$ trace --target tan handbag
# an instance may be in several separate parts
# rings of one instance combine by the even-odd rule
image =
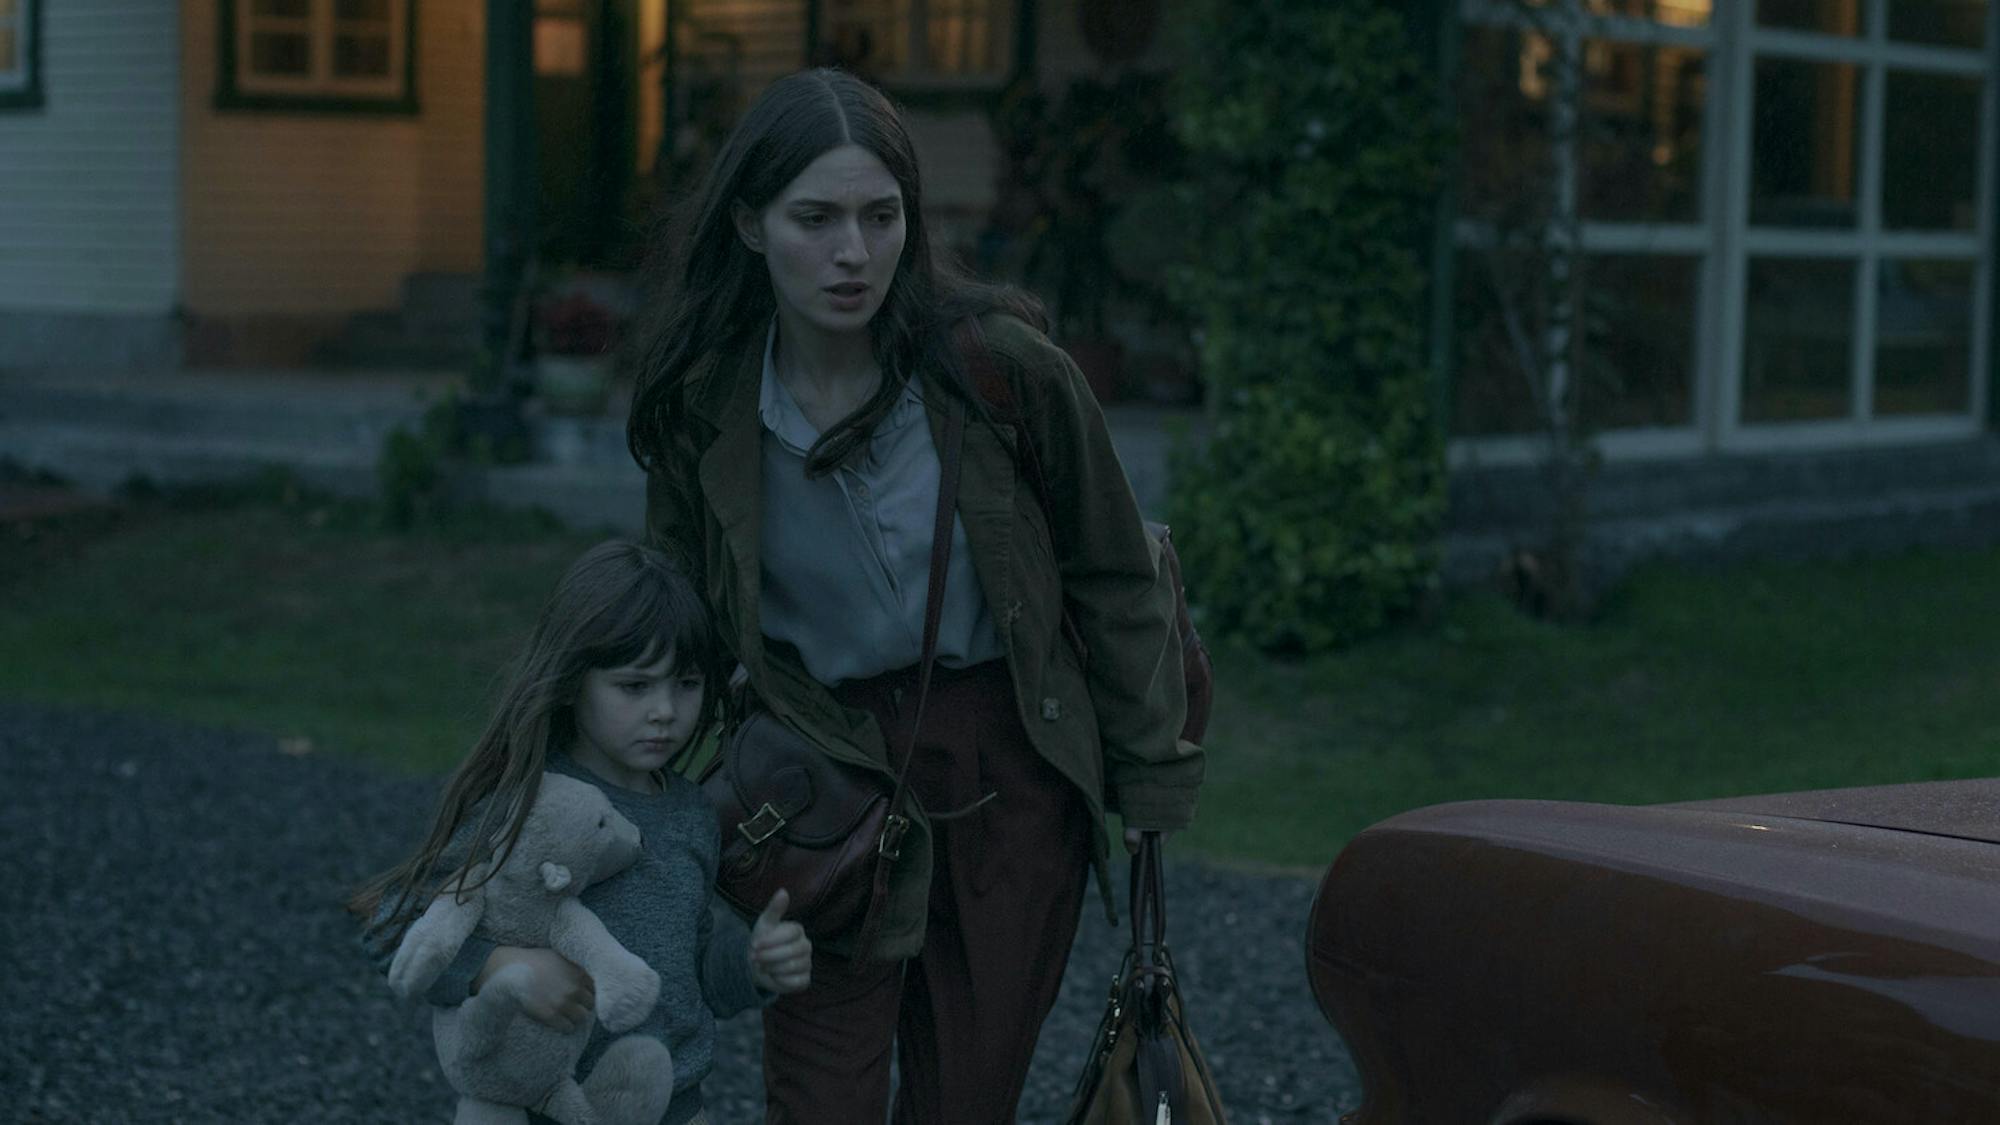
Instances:
[[[1131,866],[1131,917],[1133,941],[1111,986],[1107,1008],[1076,1086],[1066,1125],[1226,1125],[1227,1119],[1210,1070],[1186,1018],[1172,960],[1164,940],[1165,910],[1159,833],[1146,832]]]

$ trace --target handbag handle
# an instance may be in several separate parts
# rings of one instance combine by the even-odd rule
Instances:
[[[1141,831],[1139,851],[1132,857],[1130,868],[1130,908],[1133,951],[1137,968],[1142,972],[1157,973],[1170,971],[1161,952],[1165,946],[1166,918],[1161,833],[1154,831]]]

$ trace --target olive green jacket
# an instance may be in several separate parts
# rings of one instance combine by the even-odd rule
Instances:
[[[1022,717],[1035,748],[1082,791],[1098,824],[1107,810],[1120,813],[1129,827],[1179,829],[1191,820],[1205,764],[1200,749],[1177,738],[1185,713],[1184,683],[1174,619],[1176,603],[1098,408],[1068,354],[1017,318],[993,315],[981,321],[996,364],[1011,381],[1054,498],[1056,526],[1051,536],[1034,489],[1016,467],[1013,428],[969,420],[964,440],[958,507],[975,569],[1004,646]],[[883,737],[871,715],[841,706],[786,646],[767,645],[759,624],[761,463],[758,405],[762,333],[755,333],[690,376],[684,392],[688,433],[674,435],[673,454],[648,477],[647,538],[688,567],[714,608],[722,633],[765,706],[836,759],[891,773]],[[928,826],[920,808],[896,864],[874,957],[912,957],[921,947],[931,869]],[[945,391],[926,387],[933,437],[943,449]],[[1087,665],[1060,629],[1064,596],[1088,652]],[[1104,832],[1097,831],[1091,858],[1109,906]],[[821,943],[837,952],[854,953],[835,939]]]

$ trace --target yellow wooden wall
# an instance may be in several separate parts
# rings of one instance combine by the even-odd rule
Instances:
[[[334,314],[395,306],[401,281],[412,272],[475,272],[482,260],[484,0],[420,0],[416,81],[420,112],[413,117],[217,110],[217,0],[182,0],[182,160],[184,301],[197,316],[232,317],[261,314]]]

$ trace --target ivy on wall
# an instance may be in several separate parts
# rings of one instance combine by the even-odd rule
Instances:
[[[1376,630],[1416,606],[1433,580],[1444,499],[1443,451],[1425,359],[1424,253],[1446,140],[1434,78],[1412,48],[1399,7],[1379,0],[1209,0],[1189,27],[1172,93],[1174,127],[1198,173],[1191,202],[1205,215],[1198,253],[1172,273],[1172,292],[1199,324],[1203,375],[1215,405],[1210,439],[1176,451],[1168,510],[1204,628],[1280,652],[1324,651]]]

